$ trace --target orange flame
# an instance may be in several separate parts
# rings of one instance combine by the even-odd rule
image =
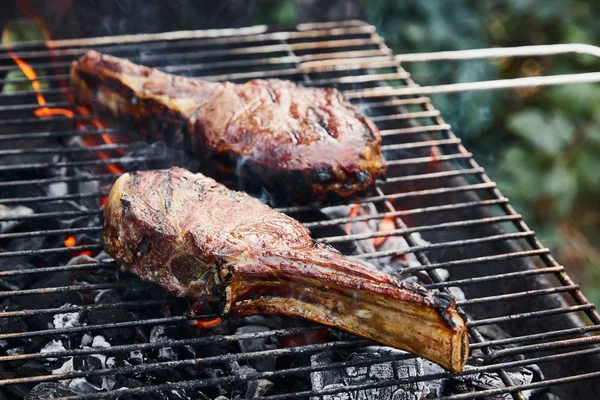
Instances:
[[[379,228],[379,232],[387,232],[392,231],[396,229],[396,225],[395,218],[391,216],[386,216],[381,222]],[[389,236],[382,236],[380,237],[373,238],[373,247],[378,248],[385,243]]]
[[[76,115],[73,111],[62,108],[53,108],[47,107],[47,102],[41,91],[42,91],[37,74],[33,68],[26,62],[20,58],[8,47],[6,51],[30,82],[36,94],[36,98],[40,108],[34,110],[34,116],[41,118],[46,118],[54,116],[63,116],[68,118],[72,118]],[[45,37],[46,41],[50,41],[50,36],[42,21],[36,17],[32,17],[34,21]],[[107,164],[108,171],[114,174],[121,174],[125,171],[115,164]],[[91,115],[91,111],[87,108],[79,105],[76,107],[77,115]],[[105,129],[105,125],[95,118],[87,121],[99,130]],[[116,143],[110,135],[103,133],[99,136],[103,139],[104,143],[111,144]],[[87,130],[83,121],[74,120],[73,122],[78,129]],[[2,38],[4,43],[8,43],[9,39],[9,32],[5,28],[2,33]],[[107,160],[111,158],[109,154],[99,151],[98,155],[100,159]],[[84,144],[91,147],[95,144],[92,139],[88,137],[84,137]],[[33,11],[29,10],[30,14]]]
[[[215,327],[221,324],[223,320],[219,317],[217,317],[217,318],[209,320],[201,320],[203,319],[193,320],[189,322],[194,326],[199,327],[205,329],[207,329]]]

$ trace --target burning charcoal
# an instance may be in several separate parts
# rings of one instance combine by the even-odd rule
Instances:
[[[435,380],[428,380],[426,384],[430,393],[425,397],[428,399],[436,399],[442,397],[447,384],[447,379],[439,379]],[[436,364],[422,358],[421,360],[423,367],[423,375],[431,375],[438,374],[447,372],[443,368]]]
[[[70,328],[82,325],[81,318],[81,314],[78,312],[69,312],[67,313],[55,314],[53,318],[53,322],[54,328],[59,329],[66,328]],[[66,304],[60,307],[63,308],[67,308],[71,307],[71,304]]]
[[[173,339],[167,336],[165,327],[161,325],[153,327],[150,334],[150,343],[158,343],[172,341]],[[158,349],[158,359],[161,361],[174,361],[178,359],[177,354],[172,347],[164,347]]]
[[[21,290],[28,286],[32,279],[32,275],[24,274],[18,275],[0,277],[0,290]],[[32,269],[36,268],[21,258],[2,258],[0,261],[0,271],[15,271],[27,269]],[[1,247],[0,252],[4,251]]]
[[[83,303],[81,293],[74,291],[70,291],[45,293],[41,295],[28,295],[16,297],[14,301],[22,309],[55,308],[61,307],[65,304],[82,305]],[[48,288],[73,285],[65,273],[56,273],[43,278],[31,286],[33,288]],[[50,314],[44,314],[40,315],[36,315],[26,318],[26,322],[30,329],[34,330],[39,330],[48,329],[49,326],[53,326],[54,315]]]
[[[277,345],[272,338],[254,338],[250,339],[237,341],[241,351],[245,353],[275,349]],[[257,371],[268,371],[274,369],[277,359],[274,357],[266,357],[248,361]],[[258,325],[244,325],[246,326],[241,326],[236,330],[236,334],[248,334],[269,331],[269,327]]]
[[[55,340],[53,340],[49,342],[38,352],[43,353],[48,353],[62,351],[66,351],[66,349],[61,341]],[[56,358],[47,358],[47,360],[52,361],[57,360]]]
[[[88,325],[105,324],[111,324],[128,321],[127,312],[122,308],[110,308],[106,309],[96,310],[88,314]],[[134,329],[129,327],[119,327],[121,328],[109,329],[102,329],[97,332],[109,341],[115,343],[121,341],[127,341],[134,337]],[[119,293],[115,290],[105,290],[107,291],[102,291],[95,297],[95,304],[112,304],[119,303],[122,301]]]
[[[10,218],[20,218],[24,216],[33,214],[35,212],[33,210],[27,207],[21,205],[13,206],[7,206],[0,204],[0,219]],[[19,219],[14,220],[0,221],[0,233],[4,233],[9,232],[20,224]]]
[[[342,388],[346,386],[378,382],[398,378],[408,378],[421,376],[423,372],[422,360],[418,358],[410,358],[392,362],[376,363],[377,358],[393,354],[408,354],[408,353],[387,347],[370,346],[359,350],[350,356],[348,360],[373,360],[374,364],[366,366],[339,368],[313,372],[310,376],[313,391],[337,388]],[[415,382],[409,384],[359,390],[354,397],[369,399],[420,400],[428,394],[429,390],[423,382]],[[329,353],[319,353],[311,356],[311,366],[328,365],[335,361],[335,356]],[[322,399],[326,400],[349,399],[348,394],[322,395]]]
[[[16,318],[0,318],[0,334],[9,333],[22,332],[27,330],[27,326],[22,318],[14,317]],[[15,311],[23,309],[13,302],[10,298],[6,298],[0,302],[0,311]]]
[[[45,382],[34,386],[30,393],[25,396],[23,400],[38,400],[59,398],[65,396],[76,395],[80,393],[70,390],[59,384],[54,382]]]
[[[82,394],[89,393],[99,392],[102,389],[94,385],[83,378],[76,378],[71,380],[68,386],[68,388]]]
[[[93,354],[89,355],[74,356],[73,360],[73,369],[80,371],[89,371],[98,370],[106,368],[106,356],[102,354]],[[109,389],[113,387],[116,380],[112,377],[108,376],[88,376],[85,384],[83,384],[84,387],[90,389],[87,384],[91,384],[95,389],[93,390]],[[68,387],[78,390],[72,384]]]
[[[83,335],[81,339],[81,346],[82,348],[91,345],[93,341],[93,337],[88,333],[87,333]]]
[[[400,236],[388,236],[369,240],[361,240],[355,241],[356,245],[356,249],[355,254],[360,254],[371,253],[377,251],[386,251],[391,250],[398,251],[410,247],[404,238]],[[400,256],[394,256],[382,257],[370,260],[370,263],[383,272],[390,274],[402,279],[402,270],[409,266],[419,266],[420,264],[413,254],[408,253]],[[368,234],[396,229],[395,222],[380,218],[378,219],[365,220],[348,223],[344,226],[344,233],[355,234]],[[376,207],[373,203],[366,203],[359,206],[351,206],[343,205],[323,208],[322,211],[331,218],[341,218],[363,216],[378,215],[378,211]],[[424,242],[418,235],[415,240]]]
[[[456,376],[450,379],[454,385],[453,393],[464,393],[482,390],[501,388],[506,387],[497,373],[476,373],[478,374]],[[524,368],[517,369],[519,370],[508,371],[507,374],[515,385],[515,386],[519,386],[531,383],[534,378],[534,373],[530,369]],[[492,400],[502,400],[511,398],[510,394],[499,394],[488,398]],[[522,393],[528,398],[530,394],[526,391]]]
[[[258,379],[248,383],[248,388],[246,394],[246,399],[252,399],[256,397],[261,397],[265,395],[273,385],[271,381],[264,379]]]
[[[92,347],[101,348],[106,348],[111,347],[110,342],[109,344],[103,336],[95,336],[92,342]]]
[[[241,365],[236,361],[234,361],[229,364],[232,375],[238,376],[242,381],[240,384],[236,384],[232,389],[232,398],[240,397],[247,394],[253,384],[253,381],[249,381],[251,375],[256,373],[255,369],[247,365]]]
[[[72,258],[67,264],[68,265],[93,264],[98,263],[98,261],[90,256],[86,254],[81,254]]]
[[[139,350],[135,350],[130,352],[129,359],[132,365],[138,365],[143,363],[145,358],[144,354]]]
[[[58,368],[53,370],[51,374],[64,374],[72,372],[74,372],[74,364],[73,359],[71,356],[67,361]]]

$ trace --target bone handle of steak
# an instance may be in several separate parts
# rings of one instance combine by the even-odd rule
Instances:
[[[223,311],[235,315],[248,315],[269,313],[295,316],[339,328],[393,347],[405,350],[430,360],[453,372],[461,371],[466,363],[469,351],[466,324],[457,312],[453,301],[447,304],[436,303],[436,297],[424,290],[418,291],[400,284],[396,285],[351,274],[344,274],[328,265],[310,263],[306,260],[291,260],[286,256],[282,257],[270,255],[244,264],[237,264],[229,269],[230,277],[225,291],[227,300]]]

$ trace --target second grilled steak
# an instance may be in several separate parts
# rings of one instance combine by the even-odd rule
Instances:
[[[376,179],[385,174],[385,165],[381,152],[381,139],[377,127],[346,100],[337,89],[303,88],[289,81],[277,80],[252,80],[244,84],[236,84],[229,82],[210,82],[168,74],[118,58],[90,51],[71,66],[71,83],[75,86],[78,100],[89,105],[99,105],[116,116],[132,120],[136,130],[148,140],[163,140],[169,143],[183,146],[200,156],[205,163],[217,163],[231,170],[250,175],[289,199],[301,202],[349,197],[373,186]]]
[[[335,250],[313,243],[307,228],[298,221],[274,210],[242,192],[234,192],[210,178],[178,168],[168,170],[141,172],[123,175],[115,182],[105,206],[103,240],[106,250],[123,268],[163,287],[176,295],[190,297],[196,301],[193,310],[243,315],[276,313],[301,317],[345,330],[398,348],[407,350],[438,363],[451,371],[460,371],[464,367],[469,351],[466,323],[458,313],[453,299],[447,294],[428,291],[420,286],[402,282],[367,265],[344,256]]]

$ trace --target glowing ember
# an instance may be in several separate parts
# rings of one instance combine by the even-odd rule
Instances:
[[[205,329],[213,328],[221,324],[222,323],[222,319],[218,317],[217,318],[209,320],[205,320],[201,319],[189,321],[194,326],[199,327]]]
[[[74,237],[73,236],[69,236],[66,240],[65,238],[64,245],[67,247],[74,247],[76,245],[76,241]]]
[[[396,225],[395,218],[388,216],[383,219],[379,227],[379,232],[388,232],[392,231],[396,229]],[[376,249],[385,243],[389,236],[382,236],[380,237],[373,238],[373,244]]]
[[[348,216],[348,218],[352,218],[357,216],[359,212],[360,208],[360,205],[358,204],[354,204]],[[345,230],[347,235],[350,235],[351,233],[352,222],[350,222],[346,224]]]
[[[330,338],[330,333],[328,329],[324,328],[318,330],[306,332],[298,335],[293,335],[282,338],[282,347],[294,347],[303,346],[311,344],[316,344],[325,342]]]
[[[67,247],[73,247],[77,245],[76,240],[73,236],[69,236],[66,240],[65,238],[64,245]],[[92,252],[90,251],[78,251],[80,252],[76,252],[72,253],[72,256],[83,255],[92,256]]]

